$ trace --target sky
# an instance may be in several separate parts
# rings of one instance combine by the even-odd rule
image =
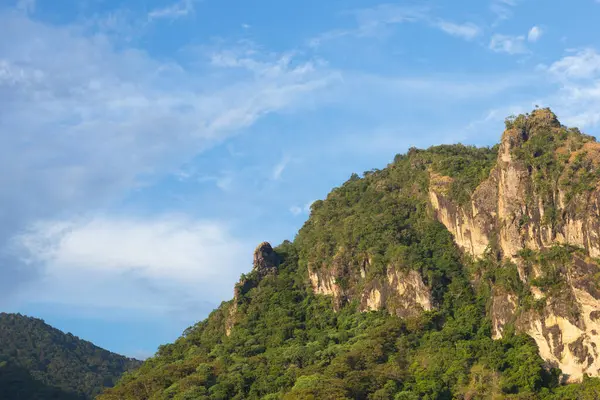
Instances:
[[[0,310],[34,316],[109,350],[140,358],[151,356],[160,344],[175,340],[185,328],[205,318],[211,310],[232,297],[234,283],[252,268],[252,249],[265,239],[275,245],[294,236],[307,218],[310,204],[356,173],[382,167],[412,146],[423,147],[445,143],[492,145],[499,140],[507,116],[549,105],[564,123],[596,136],[600,130],[600,6],[599,0],[465,0],[449,1],[287,0],[0,0],[0,229]]]

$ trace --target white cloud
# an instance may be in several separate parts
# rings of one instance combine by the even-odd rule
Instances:
[[[527,38],[529,42],[537,42],[542,35],[543,34],[543,30],[539,27],[537,26],[533,26],[535,27],[532,27],[528,33],[528,34]]]
[[[529,51],[525,45],[525,36],[513,36],[498,34],[492,36],[489,46],[490,49],[496,52],[501,52],[513,55],[516,54],[523,54]]]
[[[358,10],[354,12],[357,20],[359,31],[359,36],[366,36],[376,34],[379,29],[388,25],[398,24],[408,22],[414,22],[425,19],[428,13],[428,9],[424,7],[410,7],[391,4],[383,4],[375,7]]]
[[[239,261],[243,252],[243,246],[230,234],[227,226],[217,221],[192,220],[188,217],[180,215],[173,215],[146,219],[98,217],[89,221],[54,221],[35,224],[26,232],[16,238],[21,247],[27,251],[30,256],[37,259],[56,271],[72,272],[78,270],[100,271],[112,274],[123,274],[133,270],[145,278],[172,280],[181,283],[196,283],[211,279],[230,268],[240,268],[235,263]]]
[[[553,79],[560,85],[560,90],[548,99],[549,104],[561,111],[565,116],[564,120],[567,124],[577,126],[582,128],[600,125],[600,54],[594,49],[589,48],[580,50],[573,54],[564,57],[549,66],[540,66]]]
[[[501,21],[506,20],[512,17],[513,13],[513,9],[517,4],[517,0],[493,0],[490,5],[490,10],[496,15],[497,21],[493,23],[496,25]]]
[[[271,178],[274,180],[278,180],[280,179],[283,172],[291,160],[289,156],[284,156],[280,162],[275,165],[273,169],[271,174]]]
[[[309,47],[316,48],[327,42],[342,38],[348,36],[361,36],[360,31],[358,30],[351,30],[338,29],[324,32],[314,37],[309,39],[307,43]]]
[[[148,13],[148,18],[151,20],[166,18],[167,19],[175,19],[179,18],[184,17],[194,12],[194,0],[180,0],[180,1],[169,6],[162,8],[155,9]]]
[[[600,73],[600,54],[594,49],[588,48],[579,51],[572,55],[566,56],[560,60],[552,64],[548,69],[554,76],[562,80],[567,79],[591,79],[597,77]]]
[[[230,296],[233,281],[250,268],[253,244],[244,242],[232,235],[230,227],[220,221],[196,220],[180,215],[169,215],[152,218],[99,217],[89,220],[53,221],[35,224],[25,233],[15,238],[14,244],[19,246],[21,253],[27,255],[29,262],[41,263],[46,266],[43,278],[33,284],[26,294],[28,302],[71,304],[90,309],[108,309],[112,307],[131,309],[150,314],[164,313],[181,308],[190,303],[198,304],[210,299],[215,303]]]
[[[473,23],[457,24],[448,21],[440,20],[435,23],[438,28],[447,33],[453,36],[460,37],[469,40],[474,38],[479,35],[481,31],[479,27]]]
[[[468,22],[461,24],[456,23],[432,16],[428,7],[414,7],[391,4],[383,4],[375,7],[357,10],[352,13],[356,19],[357,27],[354,29],[338,29],[325,32],[309,40],[309,47],[317,47],[325,42],[348,36],[361,37],[379,36],[390,26],[405,23],[411,23],[421,22],[433,28],[438,29],[452,36],[459,37],[467,40],[471,40],[480,34],[481,30],[476,24]]]
[[[117,49],[109,37],[100,32],[87,35],[80,26],[54,26],[31,20],[22,14],[0,11],[0,25],[4,31],[0,38],[0,140],[0,168],[11,174],[0,174],[0,246],[23,227],[37,220],[51,218],[64,212],[73,213],[94,209],[142,184],[141,177],[151,177],[176,168],[214,144],[244,129],[266,115],[284,110],[291,110],[318,99],[311,95],[330,85],[338,76],[310,60],[297,60],[293,54],[264,54],[259,51],[245,52],[243,58],[229,58],[230,65],[211,63],[205,52],[195,56],[193,68],[157,60],[137,48],[125,46]],[[0,270],[0,293],[6,294],[21,279],[35,272],[24,267]],[[212,54],[229,53],[223,46]],[[3,265],[15,265],[8,260],[1,260]]]

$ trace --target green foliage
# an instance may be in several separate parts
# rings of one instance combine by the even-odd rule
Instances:
[[[582,383],[578,385],[570,385],[562,387],[556,389],[554,393],[546,394],[543,398],[547,400],[596,400],[600,398],[600,378],[590,378],[586,375],[585,375]]]
[[[14,399],[43,400],[53,399],[60,400],[82,400],[85,398],[58,388],[46,385],[32,377],[30,373],[26,370],[6,361],[0,362],[0,398],[9,400]]]
[[[381,312],[359,313],[350,305],[336,313],[332,311],[330,302],[306,289],[293,247],[288,246],[278,276],[268,276],[247,294],[251,299],[229,337],[216,327],[222,322],[220,309],[173,344],[164,348],[138,370],[126,376],[117,387],[106,392],[100,399],[158,399],[181,398],[183,391],[196,390],[199,399],[261,399],[270,398],[293,399],[450,399],[454,394],[467,392],[481,369],[497,377],[497,384],[489,389],[500,394],[528,392],[545,386],[549,381],[534,343],[527,337],[509,336],[499,341],[491,340],[482,299],[476,297],[465,279],[459,276],[447,285],[440,311],[425,314],[416,319],[404,320]],[[475,390],[483,390],[480,383]]]
[[[588,144],[597,152],[598,148],[593,144],[594,138],[583,134],[577,129],[562,127],[549,109],[539,109],[530,114],[522,115],[507,121],[507,128],[518,131],[517,137],[521,137],[524,141],[518,146],[514,146],[513,150],[514,156],[525,164],[533,179],[533,187],[529,188],[528,198],[531,202],[534,193],[541,199],[544,210],[544,215],[541,222],[554,228],[560,221],[558,206],[559,191],[563,190],[565,202],[569,204],[572,200],[595,189],[597,183],[600,178],[600,161],[597,154],[591,155],[586,151],[584,145]],[[537,208],[539,204],[529,204]],[[583,210],[570,210],[576,213]]]
[[[572,261],[572,254],[581,250],[575,247],[563,245],[555,245],[549,249],[538,252],[527,251],[521,253],[526,262],[534,262],[541,267],[541,276],[532,280],[532,285],[538,287],[547,293],[556,295],[560,293],[564,287],[569,265]]]
[[[25,317],[21,315],[0,313],[0,360],[4,360],[0,364],[0,398],[9,400],[14,399],[89,399],[101,392],[103,388],[113,386],[124,371],[137,367],[139,362],[107,351],[97,347],[70,334],[66,334],[45,324],[42,320]]]
[[[449,196],[462,203],[488,175],[495,161],[498,148],[480,149],[459,145],[434,147],[427,150],[410,149],[407,155],[398,155],[386,169],[366,171],[362,178],[356,174],[322,200],[312,203],[310,217],[293,242],[285,242],[275,249],[281,261],[278,272],[260,279],[243,275],[235,308],[232,302],[224,303],[205,320],[188,329],[175,343],[161,347],[156,356],[148,360],[137,370],[125,375],[117,386],[101,395],[100,400],[221,399],[348,399],[371,400],[387,399],[520,398],[554,398],[563,392],[579,396],[597,389],[597,383],[587,383],[567,389],[558,387],[558,371],[546,370],[533,340],[506,329],[503,339],[491,340],[491,324],[486,315],[491,285],[525,296],[529,293],[519,278],[516,265],[489,258],[481,262],[468,262],[462,258],[448,231],[432,218],[427,206],[430,171],[452,178]],[[356,301],[344,301],[336,312],[329,297],[313,294],[307,271],[338,270],[337,283],[345,293],[362,293],[365,283],[384,278],[389,267],[419,272],[433,296],[436,309],[405,319],[390,315],[385,311],[358,313]],[[532,167],[546,168],[556,161],[535,156]],[[511,128],[525,129],[529,121],[524,116],[510,121]],[[470,281],[474,275],[491,284],[473,288]],[[531,150],[546,146],[546,139],[533,142]],[[225,331],[226,321],[236,321],[228,336]],[[558,251],[548,257],[560,259],[562,253]]]
[[[299,232],[294,243],[298,246],[300,265],[318,269],[320,265],[329,265],[338,262],[351,270],[338,282],[344,289],[352,285],[348,280],[368,259],[371,264],[368,272],[375,277],[385,275],[388,266],[418,270],[431,288],[437,302],[441,301],[447,283],[461,271],[460,258],[449,232],[439,223],[431,218],[428,213],[427,189],[430,168],[453,177],[462,189],[470,193],[487,176],[495,158],[496,149],[477,149],[469,146],[457,145],[453,146],[437,146],[424,151],[411,149],[407,155],[396,157],[394,163],[383,169],[368,174],[361,179],[355,176],[331,192],[324,201],[313,207],[311,217]]]
[[[426,151],[432,154],[432,169],[439,174],[453,178],[449,191],[449,198],[459,204],[466,204],[470,199],[472,194],[478,185],[484,180],[488,178],[491,170],[497,160],[498,145],[491,148],[484,147],[480,148],[472,146],[466,146],[460,145],[443,145],[430,148]]]
[[[566,168],[566,173],[560,182],[562,186],[567,189],[567,193],[564,200],[568,203],[572,200],[595,189],[597,184],[600,179],[600,170],[594,161],[588,157],[588,153],[584,151],[577,154],[576,155]]]

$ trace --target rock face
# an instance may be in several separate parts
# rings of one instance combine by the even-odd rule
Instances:
[[[564,129],[549,110],[536,110],[526,122],[526,128],[512,128],[505,131],[502,138],[496,167],[492,170],[489,179],[480,184],[475,191],[469,204],[459,207],[447,198],[447,188],[450,182],[448,177],[439,177],[432,173],[429,196],[437,217],[454,236],[457,244],[466,252],[477,258],[481,258],[493,240],[497,240],[500,249],[505,257],[514,259],[519,251],[525,248],[536,250],[550,247],[555,244],[568,244],[586,249],[590,257],[600,257],[600,187],[596,184],[595,189],[570,199],[567,189],[556,184],[550,199],[545,198],[535,191],[534,172],[514,153],[526,142],[542,131],[549,131],[558,137]],[[593,163],[600,162],[600,143],[586,142],[581,148],[571,152],[569,158],[572,163],[580,154]],[[549,212],[558,216],[556,224],[544,223]],[[569,166],[557,177],[559,181],[569,180]],[[570,142],[557,151],[569,151]]]
[[[333,266],[318,269],[313,266],[309,268],[309,279],[315,293],[332,296],[337,309],[345,303],[354,300],[359,300],[360,311],[372,311],[386,309],[392,314],[404,317],[414,316],[433,308],[430,288],[426,286],[420,274],[416,271],[401,269],[390,265],[386,267],[385,275],[377,276],[368,276],[367,271],[371,269],[372,262],[367,257],[359,267],[343,264],[341,260],[344,257],[338,257]],[[360,273],[353,273],[357,268]]]
[[[492,252],[517,265],[520,278],[540,305],[535,310],[523,307],[517,294],[495,287],[490,312],[495,338],[501,337],[505,324],[511,323],[534,338],[544,359],[552,366],[560,367],[567,381],[580,380],[584,373],[596,376],[600,374],[600,356],[597,349],[600,344],[600,294],[594,282],[600,271],[597,260],[600,256],[600,182],[592,173],[600,163],[600,144],[585,136],[562,127],[553,113],[546,109],[535,111],[504,132],[499,150],[497,162],[488,179],[479,185],[466,205],[455,204],[449,197],[448,188],[452,179],[431,173],[430,179],[429,200],[436,217],[453,234],[456,244],[475,259],[482,259]],[[535,262],[528,266],[519,255],[524,249],[542,252],[557,245],[573,246],[582,250],[560,264],[560,278],[564,283],[558,292],[544,292],[531,283],[543,275],[542,264]],[[537,148],[543,145],[552,146],[552,158]],[[544,176],[540,165],[553,173]],[[530,153],[524,154],[525,146]]]
[[[279,262],[277,255],[274,251],[269,242],[263,242],[258,245],[254,252],[253,261],[253,269],[259,276],[261,278],[271,273],[275,273],[277,269]]]

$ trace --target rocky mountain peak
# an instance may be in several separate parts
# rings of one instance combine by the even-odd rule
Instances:
[[[506,119],[506,129],[502,136],[501,145],[504,149],[513,149],[521,146],[531,138],[549,131],[558,137],[562,127],[556,115],[547,107],[542,109],[536,109],[530,113],[517,116],[512,116]]]
[[[600,357],[596,351],[600,324],[591,316],[593,311],[600,308],[600,299],[594,285],[583,285],[584,281],[600,272],[600,143],[576,129],[564,127],[549,109],[536,109],[532,113],[508,118],[498,153],[498,159],[488,178],[482,181],[465,204],[458,204],[436,185],[430,185],[430,202],[437,218],[453,234],[455,242],[468,254],[479,260],[485,260],[490,253],[502,255],[501,266],[514,265],[527,294],[513,292],[496,286],[491,315],[495,339],[503,336],[504,324],[512,324],[535,339],[541,354],[548,364],[560,367],[567,380],[579,380],[585,374],[597,375],[600,371]],[[533,310],[522,305],[530,298],[537,302],[538,308]],[[552,267],[548,267],[551,257],[556,258]],[[441,177],[435,176],[435,182],[444,181]]]
[[[253,261],[253,270],[257,272],[260,277],[262,277],[270,273],[276,272],[279,261],[277,254],[274,251],[271,245],[267,242],[261,242],[257,247],[254,252]]]

